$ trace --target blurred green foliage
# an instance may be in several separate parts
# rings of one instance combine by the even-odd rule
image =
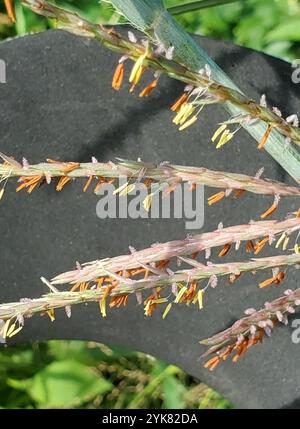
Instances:
[[[166,364],[149,356],[119,348],[112,348],[99,344],[76,341],[51,341],[47,343],[5,348],[0,348],[0,408],[145,408],[161,408],[165,409],[176,408],[229,408],[230,404],[218,394],[203,384],[198,382],[185,374],[175,366]]]
[[[213,390],[191,378],[175,367],[139,353],[89,343],[70,341],[52,342],[0,349],[0,408],[66,408],[70,407],[93,408],[229,408],[230,404]],[[240,0],[235,3],[196,12],[184,14],[176,19],[189,31],[216,38],[228,40],[289,60],[300,57],[300,7],[299,0]],[[5,17],[3,1],[0,6],[0,39],[23,35],[29,32],[36,32],[51,28],[54,24],[22,7],[20,1],[16,0],[17,25],[13,26]],[[120,17],[108,5],[103,3],[99,6],[98,0],[61,0],[54,3],[73,10],[94,21],[114,24],[119,22]],[[166,7],[178,4],[180,0],[165,0]]]
[[[300,57],[300,0],[239,0],[234,3],[185,14],[176,18],[188,31],[203,34],[210,37],[224,39],[271,54],[275,56],[290,60]],[[20,0],[16,0],[16,10],[18,21],[15,27],[0,19],[0,37],[4,38],[9,36],[20,35],[33,31],[41,31],[54,25],[43,18],[37,16],[20,6]],[[99,5],[98,0],[58,0],[53,2],[71,9],[96,22],[108,22],[114,24],[119,21],[119,17],[106,2]],[[179,4],[181,0],[164,0],[167,7]],[[4,12],[4,6],[0,11]]]
[[[195,33],[200,33],[210,37],[221,39],[229,40],[241,45],[265,52],[269,54],[289,60],[300,57],[300,4],[299,0],[240,0],[235,3],[199,11],[197,14],[193,13],[185,14],[178,18],[179,22],[188,30]],[[170,0],[166,0],[167,5],[176,3],[176,1]]]

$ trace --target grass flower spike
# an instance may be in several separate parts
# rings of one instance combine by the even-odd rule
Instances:
[[[227,359],[233,353],[235,353],[232,360],[235,363],[253,346],[262,342],[265,336],[270,336],[274,328],[280,323],[287,324],[289,315],[295,313],[296,309],[300,306],[300,288],[293,291],[287,289],[284,295],[272,302],[266,302],[264,308],[258,311],[254,309],[249,309],[245,311],[247,316],[237,321],[229,328],[221,332],[206,340],[200,342],[210,348],[203,356],[207,356],[214,355],[206,362],[205,367],[212,371],[221,362]]]
[[[150,316],[159,305],[164,307],[162,316],[164,320],[175,304],[197,305],[200,311],[204,305],[204,295],[208,288],[214,288],[218,285],[217,278],[227,276],[230,284],[235,282],[244,272],[251,272],[258,270],[272,269],[275,274],[271,282],[277,284],[281,283],[285,275],[285,271],[278,270],[300,264],[300,254],[294,254],[258,259],[254,259],[248,262],[242,262],[204,265],[192,259],[180,258],[181,262],[187,265],[187,269],[173,272],[166,267],[169,261],[158,262],[154,265],[141,263],[141,268],[131,269],[115,272],[103,267],[104,275],[95,279],[92,283],[81,280],[68,291],[60,291],[54,286],[55,280],[51,283],[41,277],[42,282],[50,289],[50,293],[37,299],[23,299],[19,302],[3,304],[0,305],[0,318],[3,322],[0,334],[4,340],[17,334],[23,329],[26,318],[36,314],[43,315],[48,315],[51,321],[55,321],[55,310],[59,308],[66,308],[68,318],[71,313],[70,306],[87,302],[98,302],[102,317],[106,317],[108,308],[118,308],[127,304],[129,296],[135,295],[140,303],[142,302],[141,295],[143,293],[149,296],[144,300],[144,311],[146,316]],[[167,287],[172,289],[174,297],[170,294],[163,296],[162,291]],[[201,282],[206,280],[206,285],[201,287]],[[268,281],[268,285],[272,284]]]
[[[188,183],[192,186],[205,185],[209,187],[225,189],[229,191],[235,191],[235,197],[244,191],[256,194],[273,195],[275,200],[270,209],[261,216],[264,218],[272,214],[278,206],[280,197],[287,196],[300,197],[300,188],[287,185],[283,183],[260,178],[256,175],[251,177],[243,174],[215,171],[202,167],[194,167],[175,165],[165,162],[157,165],[140,161],[131,161],[119,159],[105,163],[99,162],[93,158],[92,162],[88,163],[65,162],[48,159],[47,162],[32,165],[28,161],[23,159],[23,164],[0,152],[3,162],[0,166],[0,182],[4,183],[1,198],[8,180],[14,178],[18,179],[17,193],[25,189],[29,194],[43,184],[51,184],[54,179],[58,180],[55,190],[60,191],[72,180],[85,178],[87,181],[83,188],[84,193],[95,183],[94,191],[98,192],[101,185],[125,177],[130,178],[133,183],[125,189],[128,194],[134,189],[134,181],[142,182],[148,186],[153,183],[166,184],[171,191],[179,183]],[[221,192],[209,198],[208,205],[213,204],[226,196],[226,192]]]
[[[247,247],[250,242],[256,256],[265,246],[276,242],[276,237],[280,239],[282,235],[290,238],[292,233],[300,231],[300,218],[292,218],[281,221],[266,221],[252,222],[248,224],[218,229],[214,231],[187,237],[182,240],[178,240],[165,243],[158,243],[148,248],[125,255],[102,260],[98,260],[82,264],[80,270],[75,270],[59,275],[52,279],[51,283],[54,285],[63,284],[80,284],[84,282],[95,282],[95,280],[107,276],[107,273],[119,273],[124,271],[133,270],[139,272],[144,272],[148,270],[152,273],[155,268],[149,268],[149,264],[165,264],[172,260],[177,261],[179,257],[191,256],[196,257],[200,252],[204,252],[213,248],[234,245],[238,248],[243,241]]]

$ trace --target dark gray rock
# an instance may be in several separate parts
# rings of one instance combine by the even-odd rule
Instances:
[[[243,131],[222,150],[216,151],[210,139],[218,121],[225,117],[222,108],[205,108],[199,122],[185,133],[179,133],[173,125],[168,107],[179,95],[183,84],[162,77],[158,90],[150,98],[143,101],[127,92],[127,83],[120,93],[112,92],[110,82],[112,73],[118,58],[97,43],[58,31],[52,31],[0,43],[0,57],[7,63],[7,84],[0,85],[1,104],[0,115],[0,150],[19,159],[24,156],[31,162],[39,162],[47,158],[88,162],[93,154],[100,160],[109,160],[115,156],[155,161],[168,160],[172,162],[253,174],[263,165],[268,177],[289,182],[287,175],[267,154],[256,149],[256,143]],[[199,357],[204,350],[197,342],[226,327],[243,314],[244,308],[258,307],[282,293],[283,287],[259,291],[256,284],[267,275],[261,274],[254,277],[248,274],[232,287],[222,280],[218,288],[208,293],[203,312],[182,306],[171,312],[164,322],[159,311],[150,318],[145,317],[133,298],[126,309],[110,311],[105,321],[99,317],[97,305],[79,306],[73,309],[72,319],[68,320],[63,311],[58,312],[58,320],[52,325],[47,318],[36,317],[27,321],[25,330],[14,342],[53,339],[87,339],[125,346],[148,353],[177,365],[217,389],[238,407],[263,408],[298,407],[300,398],[299,346],[291,342],[291,328],[280,328],[261,346],[252,351],[236,365],[226,362],[212,374],[203,369]],[[14,183],[10,182],[0,207],[1,217],[0,227],[1,247],[0,259],[1,275],[0,302],[6,302],[25,297],[37,297],[45,291],[39,280],[41,275],[48,277],[73,268],[76,260],[83,262],[129,252],[128,244],[140,250],[154,242],[184,237],[187,233],[183,220],[114,219],[101,221],[96,217],[97,197],[91,193],[82,195],[82,181],[78,181],[57,194],[53,186],[43,187],[31,195],[14,192]],[[271,104],[281,107],[285,115],[297,112],[300,88],[291,82],[292,68],[287,63],[229,43],[199,38],[199,42],[247,94],[257,99],[265,92]],[[240,200],[226,201],[205,210],[204,231],[215,229],[221,220],[225,226],[243,223],[255,218],[269,206],[272,199],[248,195]],[[289,199],[282,203],[278,216],[296,208],[296,203]],[[297,287],[297,272],[292,269],[284,286]],[[208,189],[207,196],[215,192]],[[245,258],[245,253],[235,257]]]

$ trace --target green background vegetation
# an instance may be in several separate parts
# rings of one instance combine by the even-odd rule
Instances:
[[[229,408],[230,404],[214,391],[172,365],[168,365],[143,354],[97,344],[71,341],[53,341],[46,343],[0,349],[0,408],[62,408],[67,407],[92,408]],[[289,60],[300,57],[300,5],[298,0],[241,0],[235,3],[183,15],[177,18],[188,31],[226,40],[262,51]],[[16,1],[17,26],[13,26],[8,22],[2,4],[0,11],[0,39],[52,28],[53,24],[21,7],[20,3]],[[99,5],[97,0],[64,0],[55,2],[59,5],[71,8],[86,17],[96,22],[118,23],[119,18],[107,4]],[[165,0],[167,7],[179,4],[180,0]]]
[[[177,18],[182,25],[189,31],[203,34],[210,37],[226,39],[242,45],[266,52],[287,59],[300,58],[300,5],[299,0],[239,0],[234,3],[185,14]],[[99,5],[98,0],[61,0],[53,2],[64,7],[68,7],[88,18],[96,22],[109,22],[116,23],[119,18],[108,4]],[[21,35],[31,31],[42,31],[52,25],[44,19],[35,15],[28,10],[24,10],[16,0],[18,22],[15,27],[1,23],[5,18],[0,19],[0,34],[2,38],[15,35]],[[164,0],[167,7],[184,3],[184,0]]]
[[[45,343],[5,348],[0,349],[0,408],[87,408],[91,409],[100,408],[161,408],[165,409],[184,408],[229,408],[230,404],[218,394],[205,385],[195,380],[176,367],[165,363],[143,354],[118,348],[112,348],[96,343],[76,341],[52,341]]]

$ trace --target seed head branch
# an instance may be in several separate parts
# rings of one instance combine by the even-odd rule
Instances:
[[[71,317],[71,306],[82,303],[91,302],[99,302],[101,315],[106,316],[107,299],[110,299],[108,307],[119,307],[127,304],[129,296],[135,294],[139,302],[142,303],[142,293],[151,294],[144,301],[144,311],[146,316],[150,316],[158,305],[164,305],[163,319],[167,316],[173,305],[182,303],[187,305],[196,304],[202,309],[204,294],[209,287],[216,288],[218,276],[229,276],[229,282],[234,283],[242,273],[260,270],[272,269],[272,281],[268,280],[268,285],[281,283],[285,276],[285,271],[278,271],[282,267],[300,264],[300,254],[293,254],[252,260],[247,262],[239,262],[223,264],[211,264],[205,265],[187,258],[181,258],[182,262],[194,268],[172,272],[161,267],[146,266],[144,270],[152,273],[141,279],[135,279],[136,271],[123,272],[115,276],[107,271],[107,276],[97,280],[91,287],[86,283],[82,283],[69,291],[60,292],[46,280],[42,278],[43,282],[50,288],[51,292],[37,299],[22,299],[18,302],[0,305],[0,334],[4,339],[9,338],[21,331],[27,318],[37,314],[42,315],[47,314],[51,320],[55,320],[55,310],[59,308],[65,308],[68,316]],[[172,293],[167,296],[161,296],[161,290],[167,287],[172,287]],[[206,286],[201,288],[200,281],[208,279]]]
[[[224,248],[219,252],[220,257],[225,256],[234,244],[237,249],[242,242],[246,242],[246,251],[252,252],[256,255],[267,245],[277,242],[276,247],[282,246],[286,250],[292,233],[300,230],[300,218],[297,217],[280,221],[266,221],[252,222],[248,224],[233,226],[226,228],[219,228],[214,231],[187,237],[182,240],[178,240],[160,244],[155,244],[151,247],[143,250],[137,251],[131,248],[131,253],[126,255],[85,263],[78,269],[61,274],[52,279],[52,284],[79,284],[85,282],[90,282],[107,275],[107,272],[117,273],[129,270],[135,270],[147,265],[155,263],[159,267],[163,262],[164,266],[171,260],[183,256],[196,255],[200,252],[205,251],[207,257],[212,248],[222,246]]]
[[[210,347],[203,356],[214,355],[204,366],[212,371],[222,360],[226,360],[231,353],[236,352],[232,360],[236,362],[253,346],[261,343],[265,335],[270,336],[275,326],[281,323],[288,324],[288,315],[295,313],[300,304],[300,288],[293,291],[287,290],[284,295],[272,302],[266,302],[264,308],[258,311],[254,309],[249,309],[245,311],[247,316],[237,321],[229,328],[221,332],[206,340],[201,341],[201,343]]]
[[[60,179],[57,185],[57,190],[61,190],[70,179],[87,178],[88,182],[84,187],[84,192],[91,186],[92,182],[96,183],[95,191],[97,194],[102,184],[108,183],[112,179],[129,178],[131,183],[129,190],[133,190],[136,182],[142,182],[148,185],[155,183],[159,185],[165,184],[171,189],[182,183],[189,183],[192,188],[198,185],[204,185],[215,188],[226,189],[229,194],[233,191],[246,191],[257,194],[281,196],[300,196],[300,188],[289,186],[283,183],[260,178],[261,171],[253,177],[241,174],[210,170],[203,167],[192,167],[175,165],[165,162],[158,165],[137,161],[117,160],[113,162],[100,163],[94,157],[90,163],[63,162],[48,160],[44,163],[32,165],[25,159],[20,163],[0,152],[0,156],[4,162],[0,166],[0,183],[4,181],[4,187],[10,178],[19,178],[17,191],[25,189],[30,193],[42,183],[50,184],[55,177]],[[225,197],[225,193],[221,194]]]

